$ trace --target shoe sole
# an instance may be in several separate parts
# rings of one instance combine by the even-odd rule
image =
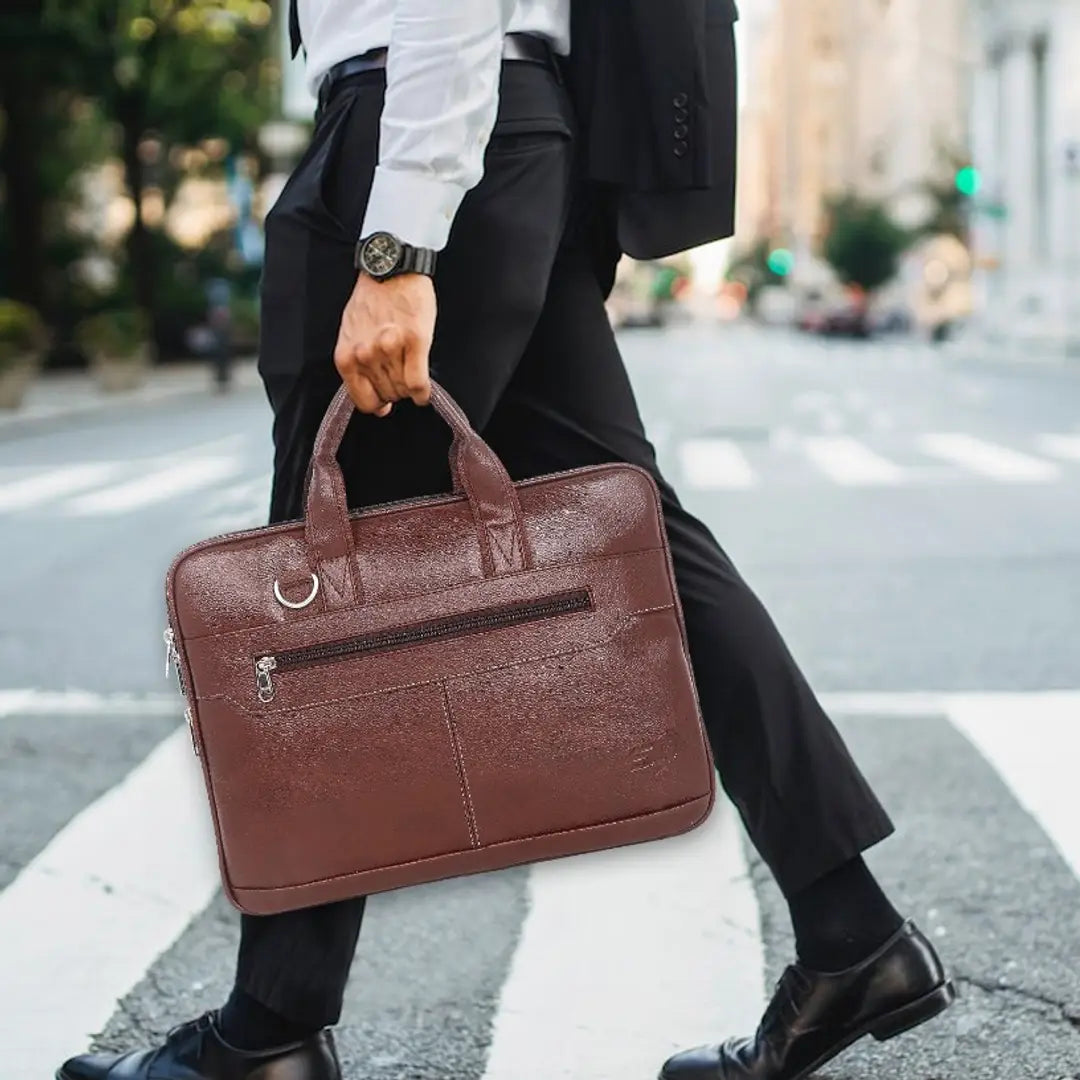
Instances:
[[[793,1076],[788,1080],[804,1080],[852,1046],[856,1041],[871,1034],[876,1041],[883,1042],[905,1033],[935,1017],[947,1009],[956,999],[955,987],[951,980],[947,981],[928,994],[895,1010],[878,1017],[857,1029],[827,1053]],[[657,1080],[669,1080],[662,1070]]]

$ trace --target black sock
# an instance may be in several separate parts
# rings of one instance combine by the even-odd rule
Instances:
[[[218,1027],[223,1039],[230,1045],[241,1050],[265,1050],[289,1043],[304,1040],[316,1034],[319,1029],[312,1030],[310,1026],[299,1024],[273,1011],[254,998],[235,986],[219,1013]]]
[[[808,968],[818,971],[837,971],[853,966],[868,956],[900,928],[904,920],[892,905],[860,856],[847,862],[788,899],[799,959]]]

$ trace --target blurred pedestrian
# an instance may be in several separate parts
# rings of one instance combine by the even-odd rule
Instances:
[[[890,903],[860,856],[894,829],[763,607],[704,524],[685,509],[658,468],[604,306],[621,252],[652,259],[731,233],[734,187],[735,56],[732,0],[454,0],[294,0],[289,25],[306,47],[306,71],[319,100],[313,139],[267,219],[259,367],[275,415],[271,521],[298,519],[315,433],[342,379],[358,407],[340,451],[350,507],[448,491],[449,430],[429,409],[429,370],[437,375],[516,480],[598,462],[627,461],[648,469],[659,485],[701,706],[723,784],[790,906],[799,960],[782,977],[756,1036],[676,1054],[662,1069],[670,1080],[800,1079],[865,1033],[886,1039],[945,1009],[953,994],[931,945]],[[337,1023],[365,906],[364,898],[272,916],[243,916],[236,983],[224,1007],[179,1025],[158,1048],[125,1056],[77,1057],[61,1067],[61,1080],[333,1080],[341,1075],[329,1029]]]
[[[223,392],[231,386],[232,371],[232,288],[230,282],[224,278],[216,277],[209,280],[206,287],[208,314],[208,322],[212,335],[212,346],[211,355],[215,388]]]

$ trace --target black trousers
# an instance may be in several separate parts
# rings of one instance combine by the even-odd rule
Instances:
[[[603,305],[616,263],[610,203],[604,190],[584,184],[576,173],[573,108],[560,82],[544,67],[520,62],[503,64],[499,116],[487,151],[484,178],[465,198],[438,266],[436,284],[439,312],[430,366],[517,480],[584,464],[626,460],[648,469],[659,483],[702,710],[723,787],[740,812],[751,840],[788,895],[892,833],[893,826],[819,704],[769,616],[705,525],[685,509],[658,467]],[[383,86],[382,73],[370,73],[341,90],[318,118],[313,141],[268,217],[259,366],[274,413],[274,470],[271,522],[301,517],[303,483],[318,425],[340,379],[331,360],[341,312],[355,280],[351,255],[374,165]],[[237,985],[275,1011],[314,1026],[336,1023],[364,911],[363,898],[274,916],[243,916]],[[448,491],[450,430],[433,410],[402,400],[385,419],[356,412],[340,450],[350,506]]]

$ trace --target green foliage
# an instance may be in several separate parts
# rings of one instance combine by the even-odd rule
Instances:
[[[266,0],[118,0],[45,0],[45,25],[68,44],[64,56],[69,75],[87,95],[100,101],[107,116],[125,126],[134,125],[141,134],[152,129],[168,144],[193,144],[211,137],[225,138],[232,146],[246,144],[269,111],[280,74],[276,63],[267,58],[264,31],[272,15]]]
[[[33,303],[65,334],[79,316],[100,306],[100,298],[80,285],[69,269],[94,248],[92,238],[80,236],[72,215],[79,193],[72,181],[97,162],[119,156],[136,209],[135,223],[118,258],[124,280],[117,292],[151,314],[157,327],[206,312],[200,271],[190,281],[176,276],[166,260],[175,248],[158,242],[142,213],[142,195],[151,188],[161,191],[167,206],[185,176],[221,176],[229,154],[253,149],[260,124],[272,113],[280,82],[279,64],[267,49],[271,6],[264,0],[16,0],[0,11],[0,289]]]
[[[894,279],[898,269],[900,257],[912,240],[911,235],[894,222],[882,204],[873,200],[865,200],[851,194],[829,201],[829,220],[823,254],[844,284],[859,286],[869,294]]]
[[[31,355],[36,360],[46,346],[47,336],[44,325],[37,311],[28,305],[9,299],[0,299],[0,370]]]
[[[150,323],[144,312],[134,307],[119,307],[101,312],[80,322],[76,328],[76,340],[80,348],[89,356],[99,356],[111,359],[140,359],[151,332]]]

